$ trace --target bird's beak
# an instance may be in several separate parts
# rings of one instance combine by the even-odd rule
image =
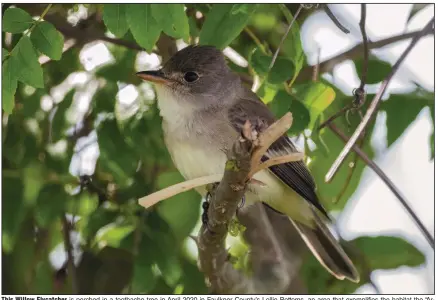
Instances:
[[[138,72],[135,74],[141,78],[141,79],[155,83],[160,84],[168,84],[170,83],[170,79],[166,78],[161,70],[156,70],[158,71],[144,71]]]

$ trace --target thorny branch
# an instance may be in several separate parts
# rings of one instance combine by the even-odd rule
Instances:
[[[290,279],[280,258],[278,261],[278,267],[282,274],[275,282],[275,287],[262,280],[255,278],[249,278],[245,276],[240,272],[234,269],[228,258],[228,254],[224,246],[228,230],[228,226],[237,209],[240,200],[244,195],[250,172],[254,168],[253,160],[259,158],[259,152],[270,145],[273,141],[269,141],[264,144],[262,139],[258,138],[251,138],[251,134],[245,133],[246,129],[244,128],[242,133],[242,137],[237,140],[233,146],[232,150],[227,154],[228,158],[223,177],[218,187],[213,191],[208,210],[208,220],[201,228],[197,242],[199,251],[199,260],[200,268],[205,275],[207,284],[214,293],[268,293],[274,291],[281,291],[285,289],[289,283]],[[281,255],[279,250],[278,245],[274,245],[275,252]],[[267,131],[274,126],[271,126]]]
[[[372,101],[364,117],[358,126],[356,130],[342,151],[337,158],[328,172],[325,179],[326,182],[330,182],[336,172],[350,151],[352,147],[356,142],[359,137],[362,133],[375,111],[389,83],[393,76],[396,72],[401,64],[409,53],[420,39],[422,37],[431,29],[433,28],[434,22],[434,17],[424,28],[420,31],[418,35],[414,37],[409,45],[395,64],[386,79],[383,81],[380,89]]]
[[[370,159],[357,145],[353,145],[352,149],[385,183],[398,199],[407,211],[417,225],[420,229],[430,245],[434,250],[434,239],[428,231],[425,226],[418,217],[409,205],[406,200],[398,189],[395,185],[386,175],[375,162]],[[333,124],[329,124],[328,127],[340,138],[345,142],[349,142],[349,138],[343,133]]]

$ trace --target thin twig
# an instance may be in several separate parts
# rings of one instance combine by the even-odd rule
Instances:
[[[352,149],[356,152],[363,161],[381,178],[398,199],[403,206],[419,228],[432,248],[434,250],[434,239],[428,231],[425,226],[418,217],[409,205],[406,200],[402,195],[395,185],[386,175],[375,162],[370,159],[357,145],[353,145]],[[333,124],[329,124],[328,127],[339,137],[345,142],[349,142],[349,138],[342,132]]]
[[[345,193],[353,177],[354,172],[356,169],[358,162],[359,156],[356,152],[355,155],[353,162],[352,161],[353,165],[349,170],[349,173],[341,190],[335,200],[334,203],[338,203]],[[366,131],[364,131],[364,135],[362,137],[360,142],[359,143],[359,147],[361,150],[363,146],[366,139]]]
[[[366,4],[361,4],[361,18],[359,23],[362,36],[363,40],[364,50],[364,60],[362,72],[361,77],[361,81],[359,89],[363,91],[366,81],[367,77],[368,63],[369,52],[368,47],[368,40],[366,32]]]
[[[368,45],[368,40],[366,32],[366,4],[361,4],[361,16],[359,24],[362,36],[363,42],[363,57],[364,61],[363,66],[360,85],[353,93],[355,98],[352,103],[349,104],[322,123],[318,128],[319,131],[326,126],[340,116],[344,114],[344,112],[348,112],[352,109],[357,109],[362,106],[365,101],[365,92],[364,87],[365,87],[368,69],[369,52]]]
[[[330,9],[327,4],[323,4],[324,11],[325,11],[328,16],[339,29],[346,34],[349,34],[350,32],[349,30],[342,25]]]
[[[312,81],[314,82],[318,81],[319,73],[320,57],[321,49],[322,48],[318,47],[317,54],[317,61],[316,66],[315,64],[313,68],[313,72]]]
[[[387,78],[383,81],[380,89],[372,101],[363,119],[350,139],[331,167],[326,176],[325,179],[326,182],[330,182],[336,172],[346,157],[368,123],[376,109],[390,81],[398,69],[401,64],[409,53],[417,43],[423,35],[424,36],[433,26],[434,22],[434,18],[432,18],[419,34],[413,38],[410,44],[403,53],[397,61],[393,67]]]
[[[71,240],[70,239],[71,225],[68,221],[64,213],[63,213],[61,217],[61,219],[63,227],[64,247],[66,252],[67,252],[67,266],[68,276],[70,277],[72,286],[72,294],[78,294],[79,292],[77,281],[76,268],[74,261],[74,259]]]
[[[320,63],[319,69],[321,74],[333,71],[334,67],[347,60],[353,60],[363,55],[363,42],[354,46],[348,50],[340,54],[326,60]],[[420,31],[415,31],[401,34],[375,41],[369,41],[368,46],[369,50],[371,50],[384,47],[388,45],[408,39],[412,38],[418,35],[422,31],[418,30]],[[300,73],[295,82],[299,83],[307,81],[312,79],[313,71],[313,66],[308,66],[303,68]],[[425,35],[430,35],[434,34],[434,29],[430,28]]]
[[[352,108],[352,103],[349,103],[349,104],[345,106],[340,110],[336,113],[330,117],[325,121],[319,125],[318,130],[320,130],[325,127],[330,123],[343,114],[347,111]]]
[[[300,5],[295,14],[282,38],[276,50],[269,66],[267,74],[268,72],[268,75],[274,65],[275,61],[276,60],[282,46],[287,36],[299,14],[302,8],[302,6]]]

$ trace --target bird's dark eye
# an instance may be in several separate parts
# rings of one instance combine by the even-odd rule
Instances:
[[[199,77],[197,73],[191,71],[184,73],[184,80],[187,82],[193,82],[199,79]]]

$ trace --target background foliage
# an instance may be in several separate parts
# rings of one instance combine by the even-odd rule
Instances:
[[[45,293],[79,293],[94,294],[117,293],[175,293],[194,294],[207,292],[203,277],[196,265],[196,255],[187,244],[200,216],[200,196],[193,192],[178,195],[146,211],[136,203],[138,198],[182,180],[172,163],[163,143],[160,120],[151,87],[137,78],[138,62],[145,51],[166,60],[176,49],[175,40],[232,48],[249,62],[248,68],[229,62],[246,83],[258,77],[262,83],[257,93],[278,117],[291,110],[295,119],[289,135],[304,137],[306,154],[311,158],[310,167],[323,203],[329,211],[341,211],[358,186],[365,167],[360,160],[352,170],[349,163],[357,161],[351,154],[331,184],[324,184],[324,176],[344,145],[329,129],[315,130],[320,123],[352,101],[352,95],[347,95],[320,77],[313,81],[307,76],[309,68],[301,43],[300,25],[316,8],[304,10],[286,38],[274,67],[269,71],[271,59],[298,5],[260,4],[104,4],[82,5],[58,4],[50,5],[2,5],[2,85],[3,135],[2,218],[3,294]],[[363,237],[345,243],[363,277],[359,284],[335,280],[310,256],[299,272],[308,293],[351,293],[370,280],[370,272],[377,269],[395,269],[402,265],[417,266],[424,262],[423,254],[403,239],[387,236]],[[434,104],[433,94],[419,88],[411,94],[393,94],[378,108],[386,113],[388,147],[396,141],[424,107],[429,107],[433,118]],[[79,53],[98,40],[103,41],[115,60],[91,70],[86,69]],[[369,64],[368,83],[380,83],[392,67],[374,57]],[[351,133],[360,121],[359,113],[350,113],[348,120],[342,115],[335,123],[343,132]],[[130,84],[139,94],[131,105],[120,103],[121,91]],[[98,158],[96,162],[81,154],[98,144]],[[373,159],[374,153],[367,133],[362,149]],[[358,73],[364,68],[362,56],[353,57]],[[85,73],[87,79],[78,84],[71,79]],[[78,17],[78,11],[86,11],[85,17]],[[374,95],[369,94],[364,108]],[[432,154],[435,141],[431,135]],[[372,132],[374,121],[366,131]]]

